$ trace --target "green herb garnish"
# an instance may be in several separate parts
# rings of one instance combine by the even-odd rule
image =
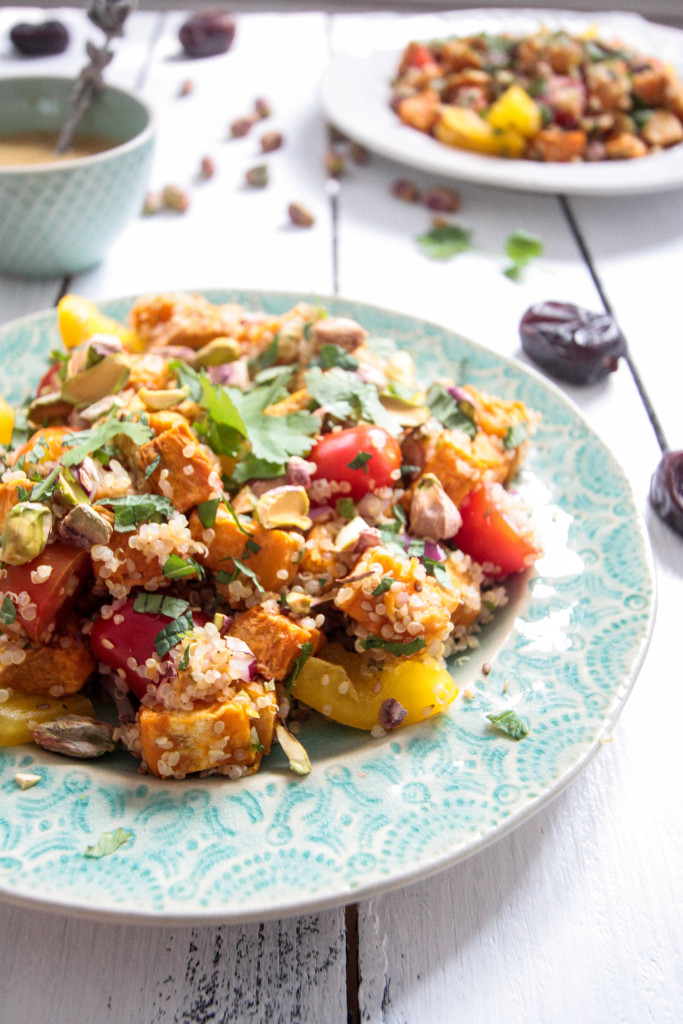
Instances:
[[[106,832],[102,834],[95,844],[87,847],[83,855],[89,858],[100,858],[113,853],[117,850],[131,838],[132,833],[120,827],[113,832]]]
[[[530,727],[528,722],[520,717],[512,710],[507,710],[502,712],[486,714],[486,718],[499,729],[515,740],[519,740],[525,737],[530,731]]]
[[[114,412],[105,422],[94,428],[73,433],[64,437],[63,445],[71,450],[61,456],[60,463],[66,467],[79,464],[87,455],[93,455],[102,450],[115,438],[120,435],[128,436],[135,445],[139,447],[153,438],[154,434],[150,427],[140,419],[136,420],[129,418],[118,420]]]
[[[511,426],[507,429],[503,439],[503,445],[506,450],[512,449],[523,443],[529,437],[529,426],[526,421],[522,421]]]
[[[363,472],[368,473],[367,463],[372,459],[372,453],[361,451],[352,459],[352,461],[347,464],[347,468],[354,470],[361,469]]]
[[[176,580],[183,579],[192,576],[196,576],[199,580],[203,579],[205,574],[202,566],[195,560],[191,558],[185,559],[175,553],[171,553],[163,564],[162,571],[163,575],[169,579]]]
[[[155,614],[163,614],[173,619],[177,618],[188,609],[189,603],[184,599],[156,593],[141,591],[136,595],[133,605],[133,610],[140,613]]]
[[[504,269],[504,274],[513,281],[518,281],[522,273],[531,260],[540,256],[543,251],[543,242],[535,236],[522,231],[517,231],[510,234],[506,241],[505,252],[512,262],[508,267]]]
[[[147,467],[144,476],[145,480],[149,479],[151,475],[155,472],[160,462],[161,457],[158,454]]]
[[[337,512],[342,516],[350,520],[356,517],[356,506],[352,499],[348,497],[342,497],[337,502]]]
[[[318,367],[311,367],[305,374],[305,382],[307,391],[328,416],[340,422],[351,420],[377,424],[394,436],[400,428],[395,421],[386,411],[381,403],[377,389],[374,385],[365,383],[353,374],[337,366],[325,372]]]
[[[433,384],[429,389],[426,396],[426,403],[432,414],[445,428],[450,430],[455,429],[462,430],[473,440],[477,433],[477,427],[474,417],[474,410],[472,404],[465,400],[459,400],[453,397],[446,388],[439,384]]]
[[[454,224],[447,224],[434,227],[427,233],[418,236],[417,242],[421,249],[429,258],[439,260],[447,260],[472,248],[473,231]]]
[[[298,677],[304,665],[313,652],[313,645],[310,643],[303,643],[300,648],[300,652],[296,659],[292,670],[285,683],[287,690],[289,691]]]
[[[0,609],[0,621],[4,624],[8,625],[14,622],[17,614],[17,610],[9,595],[6,595]]]
[[[99,499],[99,504],[113,508],[115,516],[114,529],[118,532],[130,532],[135,530],[139,524],[150,522],[160,523],[171,518],[175,510],[169,499],[164,496],[151,494],[143,495],[128,495],[124,497]]]
[[[201,503],[197,507],[197,512],[200,520],[203,526],[208,529],[214,526],[216,518],[218,506],[222,499],[221,498],[211,499]]]
[[[372,596],[380,596],[389,590],[395,581],[392,577],[384,577],[377,586],[372,592]]]
[[[398,657],[405,656],[409,656],[423,649],[426,645],[426,640],[423,638],[416,638],[409,642],[405,643],[390,641],[380,637],[371,634],[362,641],[362,645],[365,650],[369,650],[375,648],[383,649],[389,653]]]
[[[183,637],[193,628],[193,622],[192,613],[189,609],[166,626],[154,637],[154,644],[158,655],[161,659],[174,647],[178,644]]]

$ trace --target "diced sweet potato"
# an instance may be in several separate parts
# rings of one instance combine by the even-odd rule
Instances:
[[[587,137],[585,132],[581,130],[565,130],[556,126],[550,126],[536,133],[531,144],[531,153],[537,159],[544,162],[566,162],[583,158],[586,152],[587,144]]]
[[[149,478],[157,493],[168,496],[178,511],[183,512],[221,493],[219,463],[206,447],[200,444],[196,437],[186,424],[179,422],[139,448],[140,465],[146,471],[159,459]]]
[[[429,132],[438,119],[439,113],[439,95],[434,89],[426,89],[414,96],[406,97],[399,102],[397,110],[398,115],[403,123],[424,132]]]
[[[150,553],[149,559],[146,552],[130,546],[130,540],[138,535],[134,533],[124,533],[114,532],[107,546],[98,546],[91,551],[93,572],[96,578],[105,582],[111,593],[121,597],[116,588],[123,587],[126,591],[145,586],[154,580],[161,578],[163,567],[159,560]],[[112,553],[107,555],[107,550]]]
[[[81,690],[95,669],[97,663],[78,628],[70,628],[67,633],[47,644],[23,642],[20,649],[25,656],[20,663],[0,664],[0,687],[8,687],[30,694],[49,694],[56,696],[71,694]],[[7,650],[10,645],[3,643],[0,650]]]
[[[309,573],[318,578],[326,577],[331,580],[346,574],[346,567],[341,556],[334,548],[333,535],[328,528],[328,524],[322,523],[315,523],[307,534],[304,551],[299,567],[300,572]]]
[[[646,145],[641,138],[630,132],[622,132],[617,135],[607,140],[605,144],[605,148],[608,159],[631,159],[641,157],[647,155],[648,150]]]
[[[461,601],[457,592],[443,587],[431,576],[426,576],[424,568],[416,557],[402,559],[379,546],[365,551],[352,570],[351,577],[365,577],[343,585],[335,597],[335,605],[374,635],[392,642],[407,643],[419,638],[429,641],[433,639],[444,640],[449,634],[451,617]],[[372,593],[386,577],[396,581],[378,597]]]
[[[670,80],[670,75],[664,65],[646,67],[632,74],[632,89],[634,96],[646,106],[653,107],[664,105],[667,99]]]
[[[641,138],[650,146],[655,146],[665,148],[677,144],[683,140],[683,125],[677,116],[671,111],[659,109],[653,111],[641,130]]]
[[[434,438],[426,440],[423,472],[432,473],[440,480],[445,491],[457,507],[468,492],[484,477],[502,483],[508,478],[513,454],[506,452],[501,441],[481,431],[470,441],[463,437],[457,439],[451,431],[443,431]]]
[[[233,572],[235,567],[232,559],[236,557],[254,572],[261,586],[267,591],[280,592],[292,581],[297,571],[297,564],[303,544],[302,536],[298,532],[275,529],[267,529],[252,521],[245,521],[239,527],[228,510],[221,504],[217,510],[215,522],[209,531],[205,529],[197,513],[193,512],[190,517],[190,528],[193,538],[207,545],[208,554],[200,560],[213,571]],[[219,589],[229,601],[229,594],[224,586],[219,583]]]
[[[457,626],[467,627],[471,626],[481,612],[481,591],[479,585],[467,572],[467,556],[463,556],[459,551],[446,558],[445,568],[460,599],[452,615],[452,621]]]
[[[295,622],[280,612],[260,606],[256,606],[237,616],[231,625],[229,634],[242,640],[249,646],[257,660],[258,672],[265,677],[281,681],[289,675],[300,652],[303,643],[313,644],[313,653],[318,651],[323,642],[323,635],[316,629],[308,629]]]
[[[261,760],[263,744],[255,727],[260,717],[251,701],[238,699],[225,702],[216,701],[197,705],[191,710],[166,710],[154,707],[142,707],[139,716],[140,738],[143,759],[150,771],[159,777],[181,777],[194,772],[220,769],[225,766],[236,765],[255,771]],[[271,692],[262,696],[269,709],[264,716],[269,722],[274,720],[275,694]]]

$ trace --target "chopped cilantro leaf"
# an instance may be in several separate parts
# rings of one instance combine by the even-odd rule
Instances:
[[[511,426],[507,429],[503,439],[503,445],[506,450],[512,449],[520,445],[528,438],[529,434],[528,424],[525,420]]]
[[[202,525],[207,529],[212,528],[215,523],[218,506],[222,499],[218,498],[214,499],[210,499],[197,505],[197,512]]]
[[[192,613],[189,609],[173,620],[158,633],[154,639],[154,644],[158,655],[161,659],[174,647],[178,644],[185,634],[193,628],[193,622]]]
[[[445,589],[454,590],[454,586],[453,581],[444,564],[436,560],[423,557],[422,560],[428,574],[432,575]]]
[[[102,834],[94,845],[87,846],[83,856],[90,858],[99,858],[113,853],[117,850],[131,838],[132,833],[120,827],[112,832],[106,832]]]
[[[188,609],[189,603],[183,599],[157,593],[143,591],[138,593],[134,599],[133,610],[140,613],[155,614],[163,614],[173,619],[177,618]]]
[[[188,666],[190,653],[191,644],[189,642],[184,650],[181,660],[178,665],[179,671],[186,671]]]
[[[150,440],[154,435],[150,427],[140,419],[134,420],[129,418],[122,420],[117,419],[115,413],[105,421],[94,428],[65,435],[62,444],[70,450],[60,458],[61,464],[66,467],[79,464],[86,456],[95,454],[104,448],[119,435],[124,435],[130,438],[136,446],[140,446]]]
[[[372,596],[380,596],[389,590],[395,581],[392,577],[384,577],[377,586],[372,592]]]
[[[35,484],[31,492],[31,500],[37,502],[49,498],[53,493],[60,471],[60,466],[56,465],[49,475],[43,480]]]
[[[360,451],[352,460],[351,462],[347,464],[347,468],[354,469],[352,470],[361,469],[363,472],[368,473],[367,463],[371,460],[373,454],[365,451]]]
[[[429,389],[426,396],[426,402],[433,416],[448,430],[457,429],[464,431],[472,440],[476,435],[477,427],[473,417],[471,404],[466,401],[456,399],[446,388],[439,384],[433,384]]]
[[[310,643],[303,643],[300,649],[300,653],[297,657],[291,672],[286,681],[285,685],[289,691],[298,677],[304,665],[313,652],[313,645]]]
[[[350,520],[356,516],[357,512],[355,504],[351,498],[347,497],[342,497],[337,502],[337,511],[339,515]]]
[[[358,360],[341,347],[330,343],[322,345],[318,359],[317,364],[324,369],[330,369],[335,366],[348,371],[353,371],[357,369],[359,364]]]
[[[174,580],[183,579],[192,576],[196,576],[200,581],[204,576],[204,570],[202,566],[192,558],[184,559],[176,553],[172,553],[167,558],[162,568],[163,575],[168,578]]]
[[[136,529],[138,525],[148,522],[160,523],[171,518],[175,508],[167,497],[159,495],[147,494],[145,495],[129,495],[118,498],[104,498],[99,500],[100,504],[114,509],[115,516],[114,529],[118,532],[130,532]]]
[[[443,224],[433,228],[425,234],[418,236],[417,243],[424,253],[430,258],[440,260],[447,260],[457,255],[467,251],[472,247],[472,241],[473,231],[454,224]]]
[[[498,728],[516,740],[520,740],[528,734],[530,730],[529,723],[524,719],[520,717],[512,710],[503,711],[503,712],[487,714],[486,718]]]
[[[249,373],[252,378],[259,372],[265,369],[273,367],[278,357],[279,351],[279,337],[277,333],[268,346],[260,353],[248,362],[248,367]]]
[[[160,455],[157,455],[147,467],[144,476],[146,480],[154,473],[158,466],[160,462]]]
[[[16,608],[9,595],[6,595],[0,609],[0,621],[4,624],[8,625],[13,623],[16,618],[17,612]]]
[[[504,271],[505,275],[512,280],[518,280],[523,270],[531,260],[540,256],[543,251],[543,244],[539,238],[522,231],[510,233],[506,241],[505,252],[512,262]]]
[[[366,637],[362,642],[362,646],[366,650],[377,648],[384,650],[391,654],[399,657],[404,656],[409,656],[423,649],[426,645],[426,640],[423,638],[416,638],[408,643],[394,642],[371,634]]]
[[[216,582],[224,584],[228,584],[234,581],[239,573],[241,573],[253,580],[254,583],[260,592],[264,592],[264,589],[255,573],[252,569],[245,565],[243,561],[235,557],[231,557],[236,569],[231,573],[221,570],[216,573]]]
[[[401,429],[382,405],[375,385],[365,383],[352,373],[337,367],[324,371],[317,367],[313,367],[305,373],[306,387],[310,395],[329,416],[341,422],[348,420],[362,421],[376,424],[394,435]]]

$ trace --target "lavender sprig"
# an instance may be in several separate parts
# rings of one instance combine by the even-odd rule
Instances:
[[[114,53],[110,46],[112,40],[123,36],[125,20],[135,5],[135,0],[92,0],[88,13],[89,19],[104,32],[105,38],[103,45],[98,47],[89,40],[85,46],[89,62],[80,73],[70,100],[69,113],[60,133],[56,147],[56,153],[65,153],[71,145],[79,123],[94,97],[104,86],[103,72],[113,58]]]

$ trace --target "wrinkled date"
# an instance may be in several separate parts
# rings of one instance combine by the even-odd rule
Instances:
[[[59,54],[65,51],[69,43],[69,34],[67,28],[61,21],[51,20],[38,24],[20,23],[12,27],[10,31],[10,38],[13,45],[21,54],[28,56],[42,56]]]
[[[683,536],[683,451],[665,452],[652,478],[650,492],[650,502],[660,518]]]
[[[213,8],[199,12],[188,19],[181,27],[179,31],[179,40],[186,54],[190,57],[206,57],[225,53],[230,49],[235,35],[235,23],[233,17],[225,10],[218,8]]]
[[[523,351],[536,363],[552,375],[574,384],[589,384],[598,381],[617,369],[619,357],[626,355],[626,343],[614,319],[606,312],[592,312],[572,304],[556,302],[543,302],[530,307],[522,318],[519,328]]]

